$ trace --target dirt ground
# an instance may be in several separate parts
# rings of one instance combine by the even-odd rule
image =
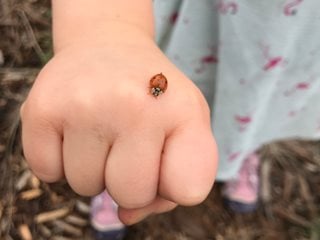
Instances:
[[[40,181],[31,173],[23,157],[20,140],[19,106],[24,99],[39,70],[52,56],[51,27],[50,18],[51,14],[49,0],[0,0],[0,239],[8,240],[45,239],[59,240],[78,239],[93,239],[89,223],[89,199],[76,195],[64,181],[54,184],[47,184]],[[253,214],[234,214],[224,207],[220,192],[221,186],[218,182],[205,202],[195,207],[180,207],[170,213],[154,216],[128,229],[126,240],[230,240],[237,239],[250,240],[307,239],[316,240],[320,239],[320,142],[297,139],[289,139],[264,145],[260,151],[262,161],[260,169],[261,181],[261,192],[259,209]]]

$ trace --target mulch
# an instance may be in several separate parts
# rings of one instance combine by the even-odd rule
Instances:
[[[36,178],[29,169],[22,154],[20,135],[19,107],[25,98],[40,68],[52,56],[50,26],[50,3],[46,0],[0,0],[0,164],[0,239],[28,240],[33,239],[53,239],[57,240],[78,239],[93,239],[93,235],[89,222],[89,198],[82,197],[73,192],[65,181],[52,184],[45,183]],[[194,207],[180,207],[169,213],[153,216],[129,228],[125,240],[132,240],[206,240],[261,239],[266,240],[277,239],[307,239],[316,240],[320,239],[320,142],[297,139],[288,139],[263,146],[260,150],[262,162],[260,167],[261,185],[260,205],[257,211],[251,214],[235,214],[225,208],[221,192],[221,183],[216,183],[206,202]]]

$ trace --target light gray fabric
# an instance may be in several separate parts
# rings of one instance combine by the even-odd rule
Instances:
[[[263,144],[275,140],[294,137],[309,138],[320,138],[320,0],[270,0],[266,1],[248,0],[229,1],[225,0],[154,0],[154,6],[156,22],[157,40],[160,46],[167,56],[190,78],[194,81],[204,94],[212,110],[212,125],[219,149],[220,160],[217,179],[222,180],[230,179],[236,175],[246,155]]]

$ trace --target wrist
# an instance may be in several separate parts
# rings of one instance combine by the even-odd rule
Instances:
[[[120,45],[127,44],[134,45],[138,44],[142,45],[147,44],[154,43],[154,39],[151,35],[139,28],[134,25],[128,23],[114,22],[105,22],[103,25],[97,26],[93,29],[84,30],[81,34],[77,31],[70,31],[68,36],[62,36],[58,38],[54,33],[54,53],[56,54],[64,49],[69,48],[73,46],[77,46],[81,48],[85,48],[91,45],[107,47],[106,46],[114,47]]]
[[[153,40],[154,36],[154,28],[152,6],[152,0],[138,0],[134,1],[120,0],[94,0],[90,1],[84,0],[52,0],[53,10],[53,36],[55,52],[59,51],[67,46],[79,42],[87,42],[112,41],[129,41],[141,37],[148,38]]]

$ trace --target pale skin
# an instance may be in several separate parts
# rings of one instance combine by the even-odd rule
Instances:
[[[207,196],[214,182],[217,163],[217,150],[210,126],[210,113],[204,98],[198,88],[167,59],[154,42],[154,30],[151,0],[138,0],[134,1],[120,0],[53,0],[53,30],[55,55],[41,71],[21,109],[23,146],[25,156],[34,173],[43,180],[51,183],[65,177],[73,190],[82,195],[93,196],[106,189],[119,205],[119,217],[126,224],[133,224],[152,214],[169,211],[179,205],[194,205],[203,201]],[[149,93],[149,81],[151,77],[161,72],[168,78],[168,88],[165,93],[156,98]]]

